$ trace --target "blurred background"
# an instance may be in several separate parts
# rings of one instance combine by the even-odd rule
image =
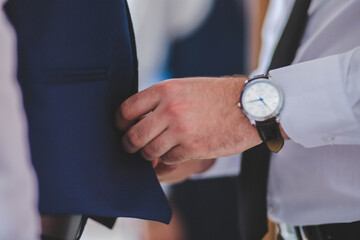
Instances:
[[[128,0],[129,5],[133,20],[139,61],[139,86],[140,90],[166,79],[196,76],[219,76],[239,74],[249,74],[256,66],[260,43],[260,30],[268,0],[153,0],[149,1],[139,0]],[[200,178],[173,185],[163,185],[164,189],[174,209],[174,215],[170,225],[134,219],[118,219],[115,228],[111,231],[95,222],[89,220],[84,232],[82,239],[87,240],[103,239],[116,240],[205,240],[219,239],[234,240],[240,239],[237,216],[237,209],[236,176],[239,170],[235,168],[231,175],[219,178]]]

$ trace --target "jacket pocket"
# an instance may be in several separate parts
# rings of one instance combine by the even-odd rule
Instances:
[[[46,83],[53,84],[60,84],[75,83],[86,82],[103,81],[107,80],[107,69],[105,68],[92,68],[90,69],[77,69],[71,70],[67,69],[63,70],[55,69],[57,70],[46,70]]]

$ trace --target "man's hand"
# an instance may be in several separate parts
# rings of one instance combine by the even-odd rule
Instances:
[[[164,163],[160,162],[155,166],[155,171],[160,182],[172,184],[178,183],[182,182],[186,180],[194,174],[198,174],[203,172],[207,170],[215,163],[215,159],[209,159],[207,160],[191,160],[171,165],[168,165]]]
[[[123,146],[126,151],[133,153],[140,150],[145,159],[152,160],[158,158],[166,164],[172,164],[191,159],[209,159],[236,154],[244,151],[261,143],[261,140],[256,130],[238,107],[239,98],[246,78],[242,77],[225,77],[223,78],[189,78],[164,81],[136,94],[125,101],[120,107],[117,114],[117,125],[121,131],[127,131],[123,138]]]

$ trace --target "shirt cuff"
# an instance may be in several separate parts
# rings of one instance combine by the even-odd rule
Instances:
[[[270,78],[276,82],[282,88],[284,95],[284,106],[280,115],[280,122],[282,127],[288,136],[294,141],[308,148],[334,144],[359,144],[359,124],[352,110],[352,107],[348,100],[345,83],[347,79],[346,71],[351,60],[351,53],[347,53],[314,60],[270,71]]]
[[[198,174],[194,174],[191,178],[193,180],[198,180],[208,178],[230,177],[236,176],[239,174],[241,165],[241,154],[232,155],[232,156],[217,158],[213,166],[206,171],[202,173]]]

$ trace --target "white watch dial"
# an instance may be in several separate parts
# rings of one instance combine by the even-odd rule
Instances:
[[[282,107],[282,96],[280,90],[271,82],[267,80],[259,79],[260,80],[255,80],[246,86],[243,92],[241,99],[242,108],[249,117],[255,120],[260,121],[264,120],[277,115]]]

